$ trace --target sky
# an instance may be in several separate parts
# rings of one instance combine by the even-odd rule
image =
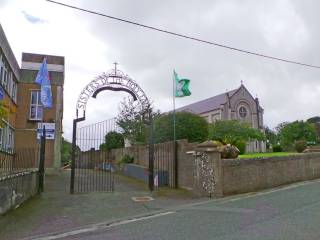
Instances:
[[[191,79],[192,96],[176,99],[176,108],[240,87],[241,80],[254,97],[258,97],[261,105],[264,109],[264,124],[272,128],[280,123],[306,119],[319,114],[320,81],[320,69],[310,68],[261,58],[152,31],[98,16],[88,14],[53,4],[43,0],[0,0],[0,21],[19,64],[22,52],[28,52],[65,56],[64,116],[63,123],[65,137],[70,140],[72,132],[72,121],[75,116],[76,101],[81,91],[89,82],[102,73],[112,69],[115,61],[119,63],[118,68],[127,74],[139,84],[156,108],[164,112],[172,109],[172,74],[174,68],[181,77]],[[231,46],[278,57],[320,66],[320,30],[318,24],[320,20],[320,1],[314,0],[241,0],[191,0],[187,1],[179,0],[170,1],[124,0],[59,0],[61,2],[164,29]],[[119,103],[128,93],[105,91],[98,95],[97,99],[90,99],[87,106],[86,124],[113,118],[118,114]]]

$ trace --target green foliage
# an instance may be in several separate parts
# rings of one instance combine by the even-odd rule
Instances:
[[[268,127],[265,127],[265,134],[267,142],[268,143],[272,146],[277,144],[280,141],[279,137],[276,132],[272,130]]]
[[[284,127],[290,123],[288,122],[283,122],[279,124],[275,127],[276,134],[278,134],[279,136],[279,134]]]
[[[238,142],[242,141],[244,142],[255,139],[256,140],[264,140],[265,138],[264,134],[260,131],[251,127],[248,123],[243,122],[235,120],[228,120],[224,121],[217,121],[213,123],[209,124],[209,138],[213,140],[217,140],[223,143],[224,144],[229,144],[234,145]]]
[[[203,118],[197,115],[187,112],[176,112],[176,140],[182,139],[186,139],[190,142],[201,142],[206,140],[208,135],[208,125],[207,121]],[[164,142],[168,141],[173,140],[173,113],[165,114],[159,116],[154,119],[154,139],[156,143]]]
[[[319,143],[320,143],[320,116],[316,116],[311,118],[310,118],[306,121],[309,123],[314,124],[314,125],[316,132],[316,142]],[[308,143],[309,145],[309,142]]]
[[[314,124],[315,128],[317,137],[316,142],[319,143],[320,143],[320,123],[316,123]]]
[[[105,143],[101,144],[99,148],[101,150],[108,150],[113,149],[120,148],[124,147],[124,139],[122,134],[114,131],[112,131],[108,133],[107,134],[105,137]]]
[[[294,122],[285,124],[280,130],[279,134],[280,138],[281,145],[287,148],[289,148],[293,147],[293,146],[296,141],[303,140],[309,142],[315,142],[316,140],[316,130],[314,124],[305,122],[303,121],[296,121]]]
[[[64,166],[65,166],[71,163],[71,161],[72,145],[73,144],[66,140],[67,139],[62,138],[61,151],[61,161],[63,165]]]
[[[218,147],[222,147],[224,145],[219,141],[214,140],[213,142],[212,140],[213,144],[214,144],[218,146]]]
[[[292,155],[296,155],[298,153],[288,152],[270,152],[266,153],[253,153],[241,155],[239,155],[239,158],[260,158],[277,157],[288,156]]]
[[[121,158],[120,162],[124,164],[127,164],[135,162],[134,161],[134,157],[126,154]]]
[[[237,141],[235,144],[235,145],[239,150],[239,154],[245,154],[246,146],[246,142],[244,141]]]
[[[8,104],[6,104],[3,100],[1,101],[0,102],[0,127],[3,127],[4,125],[4,121],[3,123],[2,119],[6,119],[8,118],[10,113],[11,113],[9,108]]]
[[[300,141],[296,141],[295,144],[295,148],[298,153],[302,153],[307,147],[307,145],[306,141],[302,140],[298,140]]]
[[[272,149],[273,149],[273,152],[282,152],[283,150],[281,146],[282,145],[276,144],[278,145],[274,145]]]
[[[148,120],[150,111],[153,117],[159,115],[159,111],[153,111],[152,106],[148,109],[142,109],[140,104],[136,101],[130,98],[128,99],[124,99],[120,104],[119,110],[120,111],[117,117],[117,124],[123,131],[123,136],[127,139],[133,144],[142,143],[148,143],[148,126],[145,124],[150,121]]]

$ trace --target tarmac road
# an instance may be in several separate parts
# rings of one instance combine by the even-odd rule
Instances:
[[[245,195],[193,204],[183,206],[170,209],[147,216],[130,219],[117,222],[112,225],[100,224],[81,229],[77,232],[69,232],[64,235],[50,236],[54,238],[41,238],[45,240],[50,239],[71,239],[76,240],[84,239],[89,240],[112,239],[116,240],[121,239],[191,239],[246,240],[257,239],[262,240],[273,239],[289,240],[297,239],[301,240],[308,239],[320,239],[320,181],[315,181],[296,184],[285,187],[251,195]]]

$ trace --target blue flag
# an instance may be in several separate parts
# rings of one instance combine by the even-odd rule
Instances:
[[[49,78],[49,74],[47,68],[47,64],[46,59],[45,57],[41,65],[35,80],[35,84],[36,83],[41,86],[41,101],[42,105],[46,108],[52,108],[53,103],[52,102],[52,97],[51,86]]]

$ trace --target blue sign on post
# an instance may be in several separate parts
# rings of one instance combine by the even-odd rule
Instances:
[[[40,139],[42,134],[43,134],[43,127],[45,127],[45,131],[46,137],[47,140],[51,140],[55,138],[55,123],[38,123],[37,134],[37,139]]]

